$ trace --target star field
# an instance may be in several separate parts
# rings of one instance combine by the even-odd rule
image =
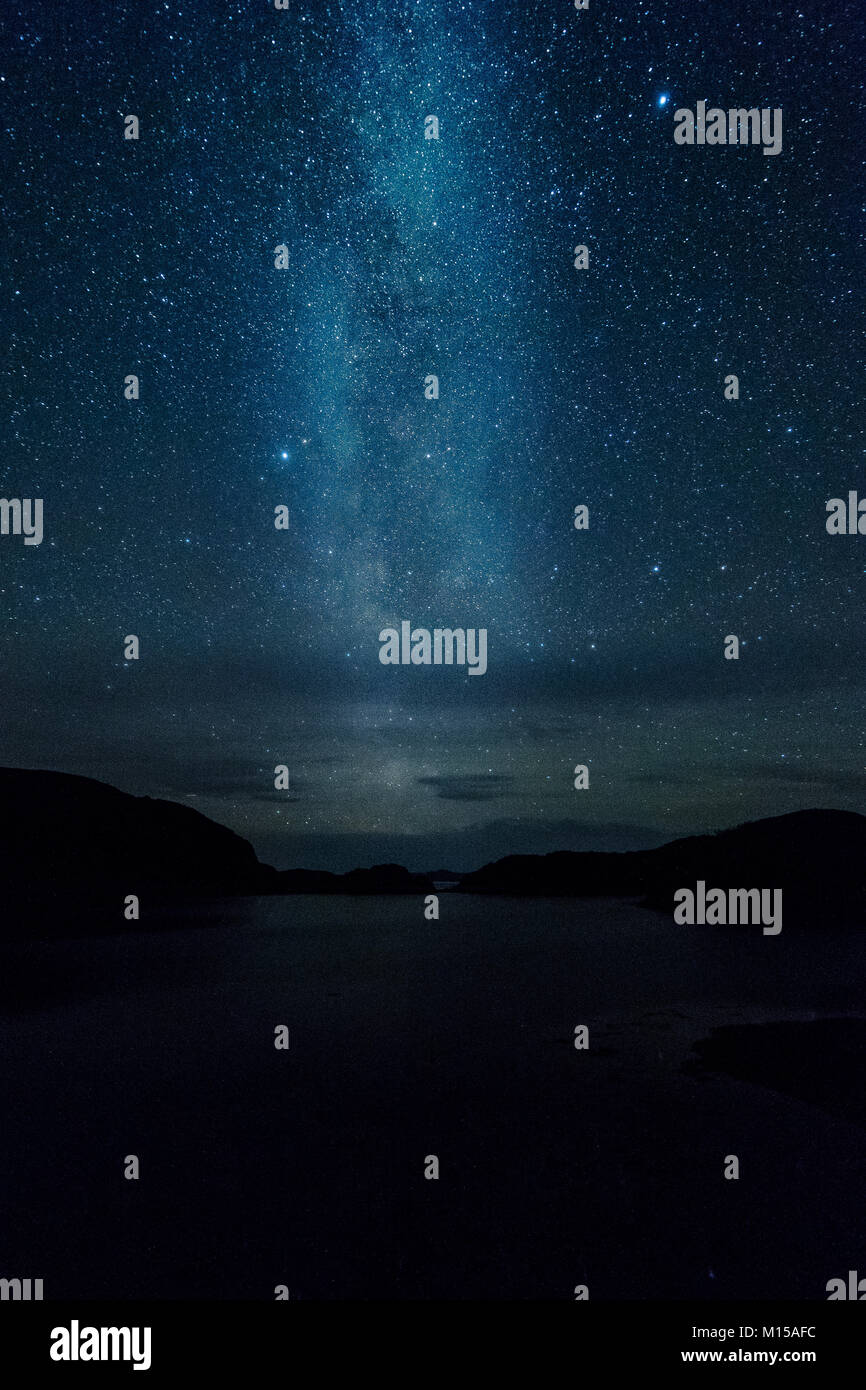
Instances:
[[[804,806],[862,807],[863,540],[827,536],[824,502],[862,484],[862,15],[855,4],[613,4],[432,3],[164,4],[89,1],[87,6],[11,5],[0,79],[6,179],[3,495],[45,498],[45,543],[0,540],[4,762],[88,773],[133,791],[184,798],[250,837],[269,862],[342,868],[383,858],[466,869],[506,851],[638,845]],[[489,673],[382,668],[377,634],[405,618],[417,625],[488,628]],[[784,150],[766,159],[759,148],[680,148],[673,143],[674,110],[698,103],[784,109]],[[291,766],[292,797],[274,796],[274,763]],[[591,766],[590,796],[572,791],[573,764]],[[142,660],[123,662],[123,634],[141,637]],[[725,634],[740,635],[740,662],[722,660]],[[123,400],[126,374],[140,376],[141,400]],[[128,112],[140,118],[140,140],[122,139]],[[578,503],[590,507],[589,531],[571,526]],[[739,376],[740,400],[723,399],[726,374]],[[275,505],[289,506],[289,531],[273,528]],[[589,269],[573,269],[575,245],[589,247]],[[439,116],[440,139],[424,141],[427,115]],[[439,376],[440,399],[424,399],[427,374]],[[274,270],[276,245],[288,246],[289,270]]]

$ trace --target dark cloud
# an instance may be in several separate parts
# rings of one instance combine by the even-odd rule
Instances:
[[[818,766],[780,759],[772,762],[741,761],[734,757],[729,763],[711,762],[701,765],[699,775],[717,782],[773,782],[848,795],[861,793],[866,795],[866,772],[850,771],[827,765]],[[686,787],[694,785],[698,769],[681,769],[666,768],[655,772],[642,772],[628,775],[626,779],[629,784],[644,787]]]
[[[463,774],[444,776],[423,776],[416,779],[419,785],[433,788],[440,799],[453,801],[490,801],[507,795],[514,783],[514,779],[511,775],[488,774]]]

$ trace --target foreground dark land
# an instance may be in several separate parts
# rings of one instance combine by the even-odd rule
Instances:
[[[621,900],[520,900],[446,893],[439,923],[423,920],[423,898],[258,897],[161,916],[158,930],[50,941],[8,941],[0,949],[2,1276],[43,1277],[47,1297],[272,1298],[279,1283],[300,1299],[572,1299],[575,1285],[588,1284],[591,1299],[826,1298],[826,1280],[866,1266],[863,976],[866,953],[861,935],[820,920],[812,931],[764,937],[759,928],[676,927],[669,917]],[[124,1181],[124,1158],[139,1156],[141,1179]],[[274,1050],[274,1027],[290,1027],[290,1050]],[[574,1050],[574,1028],[589,1026],[590,1050]],[[740,1180],[723,1179],[726,1156],[739,1157]],[[440,1179],[424,1180],[425,1157],[439,1156]]]

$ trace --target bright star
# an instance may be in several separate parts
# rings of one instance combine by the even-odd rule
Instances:
[[[284,460],[288,460],[289,457],[288,452],[282,452],[280,457]]]
[[[658,106],[662,107],[667,104],[668,98],[668,94],[661,94],[658,99]]]

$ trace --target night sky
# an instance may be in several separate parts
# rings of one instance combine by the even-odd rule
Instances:
[[[415,868],[469,869],[506,852],[635,847],[813,805],[863,810],[864,537],[827,535],[825,502],[865,486],[862,419],[863,9],[853,0],[796,3],[596,0],[581,14],[566,0],[293,1],[285,13],[262,0],[82,0],[6,5],[0,89],[4,154],[2,496],[44,498],[44,543],[0,535],[0,762],[93,775],[131,792],[182,799],[250,838],[267,863],[339,869],[393,859]],[[382,666],[378,632],[406,620],[417,626],[487,628],[489,669]],[[675,109],[708,106],[783,108],[783,149],[677,146]],[[273,790],[275,764],[289,765],[290,794]],[[124,662],[124,635],[140,637],[141,659]],[[573,790],[575,764],[590,767],[590,791]],[[140,376],[141,400],[124,400],[126,374]],[[123,140],[126,114],[140,117],[140,140]],[[726,635],[740,636],[740,661],[723,659]],[[739,375],[740,400],[724,400],[726,374]],[[589,506],[589,530],[573,529],[576,505]],[[589,247],[589,269],[574,270],[575,245]],[[427,374],[439,376],[440,399],[424,399]],[[289,506],[289,530],[274,529],[276,505]],[[429,114],[440,118],[440,140],[423,139]],[[289,270],[274,269],[277,245],[289,247]]]

